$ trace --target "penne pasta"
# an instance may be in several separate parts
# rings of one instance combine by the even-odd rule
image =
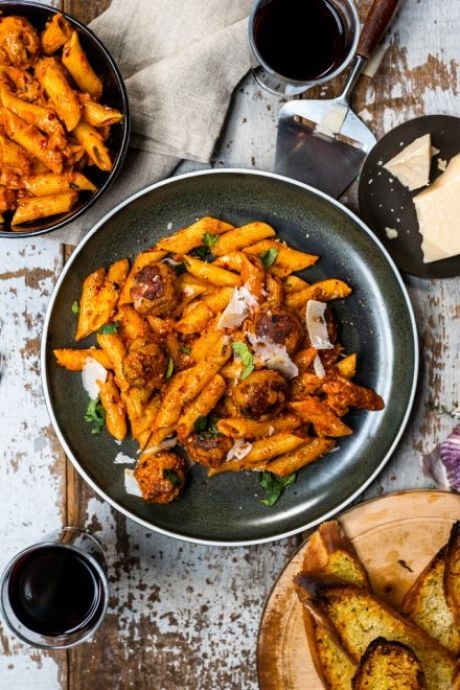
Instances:
[[[0,110],[0,118],[7,135],[14,142],[22,147],[29,153],[40,161],[48,168],[56,173],[61,173],[63,166],[63,158],[61,153],[51,148],[47,137],[34,126],[29,124],[16,115],[11,111],[3,107]]]
[[[263,464],[282,454],[292,451],[305,443],[305,438],[286,433],[280,433],[269,438],[265,438],[254,441],[248,454],[243,458],[239,460],[230,460],[217,467],[209,470],[209,475],[211,476],[225,472],[230,472],[250,470]]]
[[[183,228],[174,234],[161,240],[157,244],[157,248],[174,253],[185,254],[198,247],[203,244],[205,234],[214,235],[219,235],[233,228],[231,224],[212,217],[204,217],[191,225]]]
[[[78,197],[77,193],[73,191],[70,191],[46,196],[28,197],[20,199],[11,222],[13,226],[29,222],[42,218],[65,213],[71,210]]]
[[[126,348],[118,334],[114,333],[109,333],[105,334],[99,333],[97,336],[97,341],[99,345],[106,353],[110,360],[112,368],[115,374],[115,380],[118,386],[121,391],[128,391],[129,385],[124,375],[123,368],[123,362],[126,356]]]
[[[185,408],[177,423],[177,432],[180,439],[183,440],[187,438],[193,430],[195,422],[201,417],[206,417],[214,408],[226,390],[226,381],[217,373],[209,382],[208,384],[195,399],[194,401]]]
[[[241,281],[241,277],[229,271],[228,271],[190,256],[188,256],[183,259],[188,272],[203,281],[219,287],[234,287],[239,285]]]
[[[97,128],[102,127],[109,127],[122,121],[123,117],[122,113],[115,109],[97,102],[84,95],[80,97],[80,102],[83,114],[82,117],[85,122],[92,126]]]
[[[79,102],[75,92],[71,88],[61,67],[55,58],[49,57],[40,59],[35,68],[35,73],[39,81],[49,98],[60,119],[64,122],[67,131],[69,132],[74,130],[80,120],[81,114]]]
[[[328,301],[336,299],[341,299],[347,297],[352,291],[350,287],[343,281],[335,279],[327,279],[313,284],[306,288],[290,294],[286,298],[286,304],[292,308],[303,308],[309,300]]]
[[[111,369],[111,362],[106,352],[98,348],[92,347],[93,348],[79,349],[64,348],[53,350],[53,353],[59,365],[70,371],[80,371],[83,369],[88,358],[94,359],[107,369]]]
[[[312,423],[314,427],[316,434],[321,437],[326,436],[337,437],[350,435],[352,431],[328,406],[326,403],[311,395],[306,397],[301,401],[289,403],[289,406],[303,421]]]
[[[2,105],[8,109],[29,124],[35,126],[43,132],[50,136],[49,145],[53,148],[58,148],[65,150],[67,143],[64,131],[55,114],[52,110],[46,107],[29,102],[16,97],[5,88],[0,88],[0,98]]]
[[[124,439],[127,433],[127,426],[125,410],[120,397],[120,393],[114,381],[113,375],[109,373],[105,382],[98,381],[100,402],[105,412],[105,423],[108,431],[116,440],[121,441]]]
[[[217,424],[218,431],[224,435],[239,439],[244,438],[255,438],[266,437],[270,438],[274,433],[289,432],[301,426],[301,420],[294,414],[290,413],[286,413],[267,421],[260,421],[239,417],[233,417],[220,419]]]
[[[84,149],[92,163],[102,170],[106,171],[110,171],[112,167],[112,163],[109,152],[99,131],[86,122],[81,121],[74,127],[73,134]]]
[[[291,452],[281,456],[271,462],[264,468],[274,474],[282,477],[291,475],[307,465],[313,462],[332,450],[336,446],[336,442],[332,439],[320,438],[314,438],[304,445]]]
[[[213,254],[220,256],[242,249],[261,240],[275,235],[274,229],[266,223],[258,222],[253,222],[241,227],[230,230],[219,237],[213,248]]]
[[[53,17],[46,25],[45,29],[42,33],[40,39],[43,50],[48,56],[54,53],[59,49],[67,42],[72,34],[72,28],[70,24],[61,13],[57,13]]]
[[[275,258],[269,270],[280,278],[284,278],[294,272],[303,270],[313,265],[318,261],[319,257],[311,254],[296,250],[277,240],[266,239],[246,248],[245,252],[256,255],[260,257],[271,250],[275,252]]]
[[[103,87],[101,79],[98,77],[92,68],[84,51],[81,46],[77,32],[73,31],[70,38],[64,45],[62,56],[62,62],[78,86],[82,91],[87,93],[97,100],[102,96]]]
[[[78,172],[69,171],[61,173],[45,173],[24,177],[24,187],[32,196],[46,196],[52,194],[56,194],[67,191],[96,191],[96,186],[87,178],[83,174]]]

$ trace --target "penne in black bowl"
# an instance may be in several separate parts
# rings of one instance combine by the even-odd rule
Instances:
[[[120,71],[107,49],[87,27],[72,17],[52,7],[25,1],[0,3],[0,237],[30,237],[57,230],[81,215],[106,191],[121,169],[128,149],[130,129],[130,118],[128,98]]]

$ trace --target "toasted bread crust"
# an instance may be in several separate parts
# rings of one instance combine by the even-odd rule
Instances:
[[[446,557],[446,565],[444,577],[444,584],[447,601],[455,618],[457,629],[460,629],[460,521],[457,521],[453,526],[451,531],[449,540],[447,544]]]
[[[338,521],[333,520],[322,524],[310,538],[305,553],[302,571],[305,574],[317,574],[321,573],[333,575],[353,584],[364,587],[370,587],[368,575],[352,543]]]
[[[425,678],[420,662],[412,650],[407,645],[394,641],[389,641],[383,638],[377,638],[370,643],[361,660],[356,673],[352,681],[352,690],[426,690]]]
[[[322,524],[310,538],[305,553],[302,572],[304,575],[321,573],[339,577],[344,580],[365,587],[369,584],[368,576],[352,544],[337,521],[330,521]],[[313,662],[317,672],[327,690],[350,690],[352,679],[356,669],[356,664],[342,646],[336,632],[327,617],[314,618],[304,606],[304,625]]]
[[[438,551],[438,552],[419,576],[406,595],[402,604],[402,612],[427,633],[454,654],[460,653],[460,633],[451,607],[448,602],[445,589],[447,544]]]
[[[298,594],[302,602],[316,615],[329,618],[335,628],[343,646],[354,660],[358,663],[371,642],[379,637],[398,641],[409,646],[420,660],[425,677],[428,690],[451,690],[456,669],[455,659],[447,650],[412,623],[399,615],[369,591],[323,576],[311,577],[299,576],[295,580]]]

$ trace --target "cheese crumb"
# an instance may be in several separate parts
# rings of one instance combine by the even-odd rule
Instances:
[[[398,236],[398,230],[389,227],[385,227],[385,232],[388,239],[396,239]]]

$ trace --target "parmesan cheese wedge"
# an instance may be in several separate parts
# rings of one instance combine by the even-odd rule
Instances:
[[[445,172],[427,189],[415,196],[413,200],[415,205],[420,232],[422,236],[422,247],[425,263],[436,261],[460,254],[460,153],[449,162]]]
[[[383,166],[387,170],[393,175],[405,186],[411,191],[428,185],[432,154],[431,149],[431,138],[430,133],[416,139]]]

